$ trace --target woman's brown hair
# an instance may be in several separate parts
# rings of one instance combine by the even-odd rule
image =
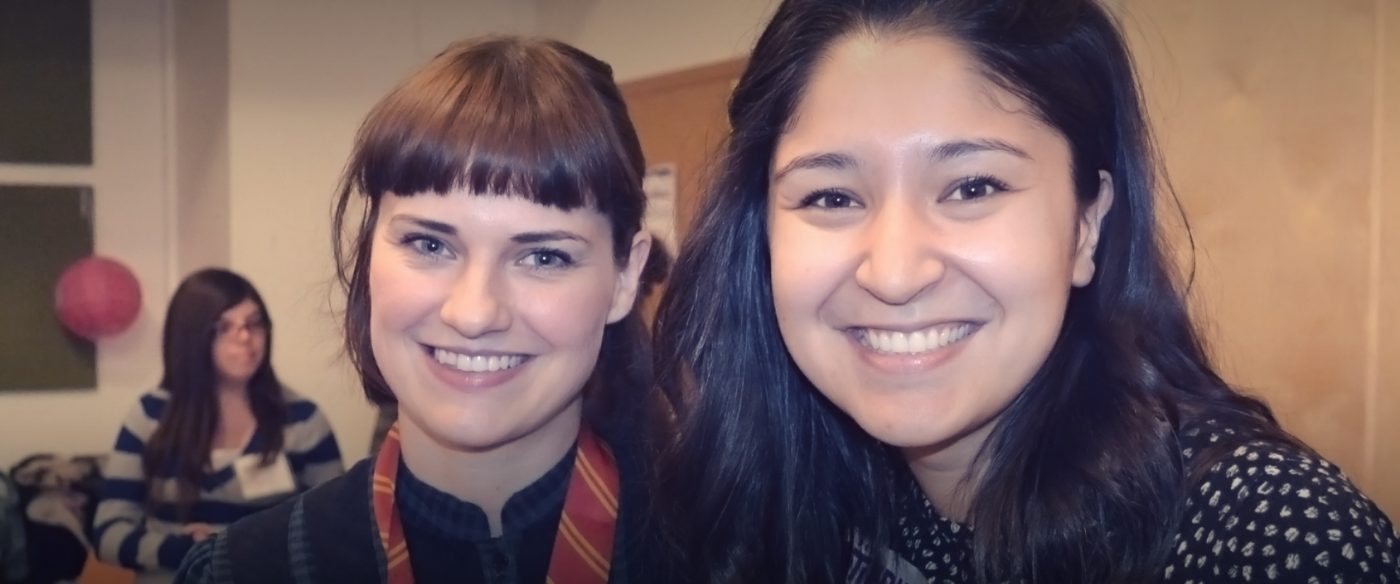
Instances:
[[[393,395],[376,364],[370,345],[368,268],[380,203],[384,196],[442,196],[464,190],[472,195],[514,196],[565,210],[588,208],[601,212],[610,222],[615,260],[621,266],[627,261],[632,239],[641,228],[646,199],[641,187],[644,163],[640,145],[609,65],[559,41],[510,37],[490,37],[454,44],[408,78],[375,106],[361,127],[341,183],[334,211],[333,232],[339,279],[348,294],[344,318],[347,351],[360,376],[368,399],[380,404],[393,402]],[[647,388],[651,376],[644,330],[635,311],[625,319],[606,328],[599,364],[587,389],[586,411],[608,410],[624,401],[603,387]],[[364,196],[364,209],[358,220],[349,217],[352,201]]]

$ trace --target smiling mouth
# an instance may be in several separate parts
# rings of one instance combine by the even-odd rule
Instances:
[[[438,348],[432,351],[432,356],[437,362],[462,372],[471,373],[484,373],[508,370],[517,367],[526,361],[529,356],[523,355],[474,355],[454,352]]]
[[[861,345],[878,353],[893,355],[913,355],[930,352],[949,346],[965,339],[978,329],[978,325],[970,323],[951,323],[938,325],[914,332],[907,332],[867,328],[855,329],[855,337]]]

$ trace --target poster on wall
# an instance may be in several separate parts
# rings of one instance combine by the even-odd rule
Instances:
[[[93,342],[69,332],[61,323],[55,308],[55,287],[66,268],[93,253],[92,190],[84,186],[54,186],[0,185],[0,275],[0,378],[0,390],[92,388],[96,385],[96,356]]]
[[[648,206],[644,223],[644,227],[673,254],[677,252],[676,229],[676,202],[678,178],[677,164],[670,162],[648,166],[643,181],[643,188],[648,200]]]

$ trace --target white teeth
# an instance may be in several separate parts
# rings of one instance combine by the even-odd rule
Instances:
[[[920,353],[929,350],[926,335],[923,331],[917,331],[909,335],[909,343],[908,353]],[[892,345],[884,345],[891,348],[893,348]]]
[[[863,329],[857,336],[862,344],[880,353],[897,354],[918,354],[943,348],[966,338],[974,329],[974,325],[965,323],[956,325],[942,325],[911,333],[873,329]]]
[[[520,355],[498,356],[488,356],[460,354],[441,349],[434,349],[434,357],[438,362],[461,371],[475,373],[492,372],[510,369],[520,365],[525,360],[525,356]]]

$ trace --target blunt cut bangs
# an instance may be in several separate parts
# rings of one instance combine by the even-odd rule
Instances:
[[[494,38],[450,47],[378,104],[364,123],[347,175],[350,188],[369,197],[374,208],[382,195],[412,196],[430,192],[440,195],[463,190],[477,195],[520,196],[533,202],[565,210],[592,208],[608,216],[613,228],[615,257],[625,258],[632,235],[640,228],[643,196],[640,185],[644,167],[640,146],[633,133],[621,134],[615,130],[620,122],[630,127],[621,98],[613,88],[610,66],[568,45],[548,40]]]

